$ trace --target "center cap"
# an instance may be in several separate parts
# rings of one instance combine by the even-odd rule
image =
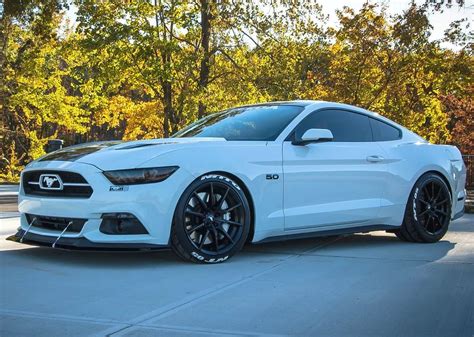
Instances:
[[[213,223],[215,219],[214,215],[212,214],[207,214],[205,219],[207,223]]]

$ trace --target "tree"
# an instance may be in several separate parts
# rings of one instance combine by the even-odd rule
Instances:
[[[0,139],[1,157],[12,165],[19,160],[23,163],[44,153],[43,147],[48,139],[55,137],[60,128],[72,129],[78,132],[84,131],[84,122],[88,112],[80,108],[80,103],[77,97],[69,95],[62,83],[65,72],[62,55],[58,47],[60,43],[57,28],[61,19],[60,13],[64,4],[58,1],[5,1],[4,6],[4,12],[1,21],[0,76],[1,80],[0,85],[1,108],[2,113]]]
[[[459,99],[452,94],[440,97],[446,109],[450,119],[448,127],[452,136],[452,143],[457,146],[463,154],[470,154],[474,153],[474,102],[472,97],[474,97],[474,87],[471,85],[468,90],[470,94],[468,97]]]
[[[326,25],[327,19],[316,1],[273,0],[251,1],[172,0],[106,1],[72,0],[77,10],[77,26],[69,25],[64,13],[67,0],[23,0],[6,2],[1,20],[0,44],[1,173],[3,179],[13,179],[26,163],[44,153],[43,148],[48,139],[57,137],[65,140],[65,145],[97,140],[167,137],[185,125],[206,114],[233,106],[274,100],[319,99],[354,104],[382,114],[406,126],[432,142],[457,144],[465,151],[472,151],[471,121],[473,57],[472,33],[468,21],[453,21],[442,40],[432,40],[428,12],[436,9],[432,5],[411,3],[405,11],[390,16],[382,5],[366,2],[359,11],[346,7],[337,13],[339,22],[336,28]],[[456,46],[456,50],[443,48],[443,41]]]

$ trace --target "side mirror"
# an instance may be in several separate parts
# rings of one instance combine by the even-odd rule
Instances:
[[[291,141],[293,145],[305,145],[311,143],[328,141],[332,141],[333,139],[333,135],[331,131],[327,129],[307,129],[309,130],[305,131],[303,135],[299,137],[296,132],[295,135],[295,140]]]

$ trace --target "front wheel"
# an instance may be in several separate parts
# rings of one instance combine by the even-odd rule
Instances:
[[[209,174],[201,177],[192,183],[185,191],[179,201],[175,212],[171,235],[171,245],[176,254],[185,260],[200,263],[217,263],[225,261],[242,248],[247,238],[250,227],[250,207],[244,192],[238,183],[226,176],[215,174]]]
[[[431,243],[439,241],[446,233],[450,222],[451,208],[451,196],[448,187],[442,178],[438,174],[429,173],[422,176],[416,183],[409,197],[402,226],[395,233],[399,238],[405,241],[416,242]]]

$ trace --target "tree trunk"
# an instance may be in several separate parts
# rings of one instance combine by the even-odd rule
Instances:
[[[164,107],[163,128],[163,136],[166,138],[170,136],[170,132],[175,133],[178,127],[178,121],[173,106],[173,97],[172,82],[166,78],[161,78],[161,86],[163,91],[162,102]],[[165,43],[173,39],[173,33],[172,35],[173,25],[169,29],[169,40],[167,34],[168,29],[164,20],[164,15],[161,15],[161,23],[159,17],[158,12],[156,12],[155,17],[157,27],[161,24],[163,28],[162,38]],[[164,71],[167,74],[171,68],[172,52],[166,48],[160,52]],[[154,0],[155,8],[158,8],[158,4],[157,0]],[[162,11],[161,0],[159,6]]]
[[[209,81],[210,67],[210,42],[211,16],[210,11],[209,0],[201,0],[201,46],[203,53],[200,65],[200,69],[199,84],[200,92],[203,93],[206,89]],[[202,99],[199,101],[198,112],[198,117],[201,118],[206,114],[206,106]]]
[[[174,110],[172,100],[172,85],[170,81],[166,81],[162,84],[163,94],[164,113],[163,134],[165,138],[170,137],[170,130],[171,128],[171,133],[175,133],[177,130],[177,123],[176,119],[174,115]]]

